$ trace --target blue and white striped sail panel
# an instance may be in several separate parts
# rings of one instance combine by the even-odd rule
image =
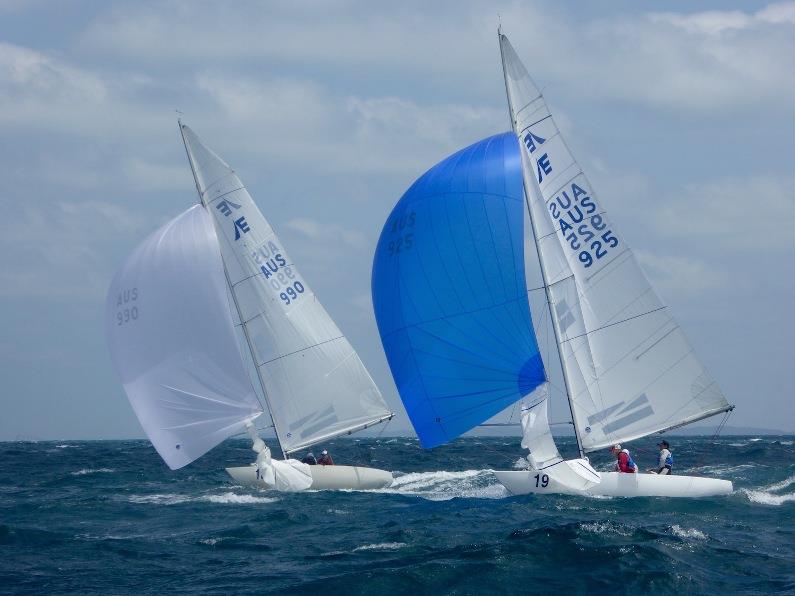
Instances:
[[[445,159],[420,177],[401,198],[386,222],[375,252],[372,281],[373,304],[382,342],[399,394],[423,447],[432,448],[454,439],[522,398],[546,379],[531,319],[525,278],[523,240],[524,200],[520,154],[515,134],[505,133],[482,140]]]

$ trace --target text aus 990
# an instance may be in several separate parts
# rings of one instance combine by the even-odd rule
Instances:
[[[117,296],[116,307],[116,318],[117,326],[121,326],[125,324],[138,319],[139,313],[138,308],[136,303],[139,295],[137,287],[133,287],[135,288],[122,290]]]

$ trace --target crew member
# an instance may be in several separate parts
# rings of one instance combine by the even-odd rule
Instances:
[[[622,449],[621,444],[616,444],[611,447],[611,452],[615,455],[617,462],[615,467],[616,471],[627,473],[638,473],[638,467],[632,459],[627,449]]]
[[[333,460],[328,451],[324,449],[317,463],[321,465],[334,465]]]
[[[670,445],[665,439],[658,444],[660,451],[658,463],[658,468],[647,470],[651,473],[663,475],[668,475],[672,474],[673,458],[672,454],[669,449]]]
[[[311,451],[307,453],[307,455],[301,460],[301,464],[302,463],[310,465],[317,465],[318,463],[317,459],[315,457]]]

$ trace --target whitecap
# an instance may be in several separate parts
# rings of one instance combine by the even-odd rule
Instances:
[[[386,543],[382,543],[370,544],[360,546],[353,549],[353,552],[368,551],[382,551],[397,550],[406,546],[406,543],[400,542],[390,542]]]
[[[128,498],[129,502],[140,504],[147,504],[170,505],[178,504],[187,502],[191,500],[191,498],[184,495],[174,494],[153,494],[151,495],[133,495]]]
[[[765,505],[778,506],[791,501],[795,501],[795,493],[777,494],[777,491],[781,491],[792,486],[795,482],[795,474],[786,479],[758,489],[741,489],[739,492],[743,494],[752,502]]]
[[[211,546],[213,546],[219,542],[223,540],[223,538],[205,538],[207,539],[202,539],[198,541],[202,544],[205,544]]]
[[[146,495],[131,495],[128,500],[133,503],[140,504],[173,505],[191,502],[207,502],[219,504],[246,504],[271,503],[280,501],[280,498],[260,497],[246,494],[242,495],[230,492],[217,495],[203,495],[195,497],[171,493]]]
[[[683,528],[678,525],[672,525],[671,528],[671,532],[676,536],[680,538],[686,539],[690,538],[691,539],[705,540],[709,537],[705,533],[697,529],[693,528]]]
[[[777,495],[764,491],[745,489],[742,488],[740,492],[744,493],[751,502],[762,504],[764,505],[779,506],[787,502],[795,501],[795,493],[791,493],[782,495]]]
[[[79,476],[92,474],[105,473],[113,473],[117,470],[108,468],[101,468],[95,469],[85,468],[80,470],[76,471],[70,473],[70,475],[75,476]]]
[[[270,497],[258,497],[253,495],[245,494],[241,495],[229,492],[219,495],[204,495],[196,499],[197,501],[201,501],[224,504],[244,504],[267,503],[272,503],[280,501],[280,498]]]
[[[783,490],[783,489],[795,484],[795,474],[782,481],[778,482],[766,487],[766,490],[771,491]]]
[[[587,522],[579,524],[581,529],[587,532],[598,534],[615,534],[627,537],[632,535],[632,530],[623,526],[617,525],[610,521],[598,521],[596,522]]]

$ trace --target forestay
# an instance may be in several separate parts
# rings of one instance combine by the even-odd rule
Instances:
[[[111,283],[106,302],[106,326],[111,356],[136,415],[155,448],[172,470],[185,466],[227,438],[243,430],[246,423],[263,412],[244,368],[234,333],[217,239],[211,219],[204,208],[197,205],[177,217],[148,237],[126,260]]]
[[[423,447],[430,448],[454,439],[522,398],[546,379],[532,324],[527,297],[523,248],[523,195],[518,146],[512,133],[504,133],[479,142],[447,158],[420,177],[401,198],[387,220],[379,240],[374,260],[372,286],[374,309],[384,349],[401,398]]]
[[[262,379],[269,407],[282,448],[287,453],[329,438],[362,428],[388,418],[392,415],[376,386],[353,348],[319,302],[236,174],[227,164],[201,142],[192,130],[183,125],[182,130],[202,200],[213,217],[230,285],[251,343],[252,351]]]
[[[717,384],[699,361],[683,333],[649,283],[623,237],[608,217],[590,184],[564,142],[544,100],[505,36],[500,35],[505,80],[513,126],[521,147],[525,189],[551,299],[576,430],[584,450],[596,450],[615,442],[636,438],[725,411],[729,407]]]

